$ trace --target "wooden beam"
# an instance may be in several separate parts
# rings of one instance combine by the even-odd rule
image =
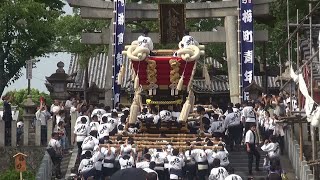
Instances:
[[[204,43],[202,44],[217,42],[226,42],[226,37],[224,29],[222,30],[215,31],[197,32],[190,32],[190,35],[194,37],[199,43]],[[107,30],[106,32],[98,33],[83,33],[82,36],[82,43],[87,44],[109,44],[110,34]],[[266,30],[262,30],[260,31],[255,31],[254,33],[254,37],[256,42],[264,42],[268,41],[268,31]],[[141,34],[142,33],[138,33],[126,32],[125,37],[125,44],[131,44],[131,42],[137,39]],[[159,40],[159,33],[149,33],[149,37],[154,41],[152,42],[156,44],[160,43]]]
[[[236,1],[215,1],[217,2],[205,3],[186,3],[186,19],[212,18],[216,17],[235,16],[239,15],[237,10],[238,6]],[[80,13],[82,18],[95,19],[111,19],[113,16],[113,3],[104,1],[96,0],[89,0],[91,1],[83,0],[68,0],[69,5],[73,7],[80,7]],[[130,3],[126,3],[126,20],[157,20],[159,15],[158,10],[158,4],[142,3],[144,4]],[[255,0],[253,13],[254,17],[261,17],[265,16],[269,14],[269,5],[268,3],[273,0]]]

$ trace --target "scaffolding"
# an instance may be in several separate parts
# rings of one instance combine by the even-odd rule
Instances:
[[[288,61],[291,68],[293,63],[292,60],[293,55],[292,51],[293,41],[295,40],[297,41],[296,46],[297,68],[296,73],[302,73],[303,69],[307,67],[311,69],[310,72],[309,84],[310,86],[311,97],[314,98],[314,83],[313,85],[314,78],[314,74],[313,70],[315,66],[314,63],[317,59],[319,62],[319,48],[317,51],[313,41],[313,28],[319,28],[320,24],[313,24],[313,17],[316,12],[320,10],[320,1],[309,1],[309,13],[300,20],[299,19],[299,10],[297,10],[297,18],[295,23],[289,23],[289,0],[287,0],[287,39],[283,45],[278,49],[277,53],[279,60],[280,74],[283,72],[282,65],[285,62],[282,62],[281,54],[286,48],[287,50]],[[314,180],[319,180],[319,171],[318,166],[319,162],[318,155],[316,136],[316,127],[310,127],[311,140],[312,150],[312,160],[307,163],[313,167]],[[292,134],[293,132],[293,127],[294,123],[299,123],[300,154],[300,159],[302,162],[303,146],[303,132],[302,123],[304,123],[301,114],[304,113],[303,111],[293,112],[290,106],[290,115],[297,114],[299,118],[287,118],[292,126]],[[308,53],[304,48],[300,48],[302,44],[301,45],[300,33],[302,29],[309,29],[309,33],[308,42],[306,46],[310,49]],[[280,79],[281,86],[280,90],[282,90],[287,86],[292,83],[292,79],[284,83],[282,79]],[[301,110],[302,105],[299,96],[299,90],[297,90],[298,94],[298,98],[299,109]],[[294,31],[290,34],[290,27],[296,27]],[[301,56],[301,52],[305,55],[304,59],[302,60]],[[292,88],[290,91],[290,99],[292,99]],[[305,24],[307,20],[309,20],[308,24]],[[302,65],[301,62],[305,62]]]

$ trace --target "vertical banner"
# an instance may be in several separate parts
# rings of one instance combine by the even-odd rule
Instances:
[[[241,68],[242,82],[242,96],[244,101],[249,99],[249,92],[245,92],[244,89],[249,85],[250,85],[253,79],[254,73],[254,47],[253,26],[253,5],[252,0],[240,0],[240,27],[241,37],[240,35],[241,41],[241,62],[242,70]]]
[[[117,80],[118,75],[120,70],[120,68],[123,62],[123,57],[122,53],[124,46],[124,42],[125,22],[125,0],[115,0],[114,3],[114,11],[115,15],[114,20],[115,18],[114,27],[114,55],[113,84],[113,106],[116,107],[116,104],[120,102],[120,93],[121,87],[118,85]]]
[[[185,4],[179,4],[171,3],[169,4],[159,4],[160,18],[160,33],[161,37],[160,40],[162,44],[173,43],[179,43],[184,35],[185,25]]]

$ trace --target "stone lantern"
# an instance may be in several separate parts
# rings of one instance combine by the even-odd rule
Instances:
[[[249,98],[250,100],[254,100],[258,99],[261,94],[262,94],[263,90],[264,89],[260,86],[253,80],[250,85],[245,88],[244,91],[249,93]]]
[[[98,87],[94,81],[88,89],[87,92],[89,100],[89,104],[95,105],[99,104],[99,96],[101,92],[102,94],[103,90]]]
[[[47,83],[45,84],[47,88],[50,93],[51,98],[54,99],[61,100],[65,100],[69,98],[70,96],[70,95],[67,91],[67,84],[75,81],[69,76],[69,75],[65,73],[64,67],[64,63],[60,61],[60,62],[57,63],[58,70],[57,68],[56,73],[53,73],[50,77],[46,77]]]
[[[29,130],[30,124],[33,120],[35,118],[36,108],[36,104],[32,101],[31,96],[32,95],[28,95],[26,100],[24,100],[23,105],[24,109],[23,116],[24,127],[23,134],[23,139],[24,137],[23,144],[24,146],[28,146],[29,142]]]

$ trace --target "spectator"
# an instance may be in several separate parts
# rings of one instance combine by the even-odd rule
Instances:
[[[3,115],[2,120],[6,121],[5,122],[5,144],[6,146],[10,146],[11,142],[11,123],[13,119],[12,118],[12,112],[11,107],[10,100],[9,96],[5,96],[2,98],[3,102]]]
[[[57,132],[53,132],[52,135],[52,137],[48,144],[47,151],[49,154],[52,160],[54,167],[54,171],[55,175],[57,178],[61,178],[61,170],[60,165],[61,167],[62,156],[61,145],[59,141],[59,134]]]
[[[44,145],[46,144],[47,140],[47,122],[48,120],[51,116],[52,115],[48,112],[47,107],[41,100],[40,105],[36,113],[35,112],[36,118],[37,119],[35,120],[40,121],[41,125],[41,144]]]

